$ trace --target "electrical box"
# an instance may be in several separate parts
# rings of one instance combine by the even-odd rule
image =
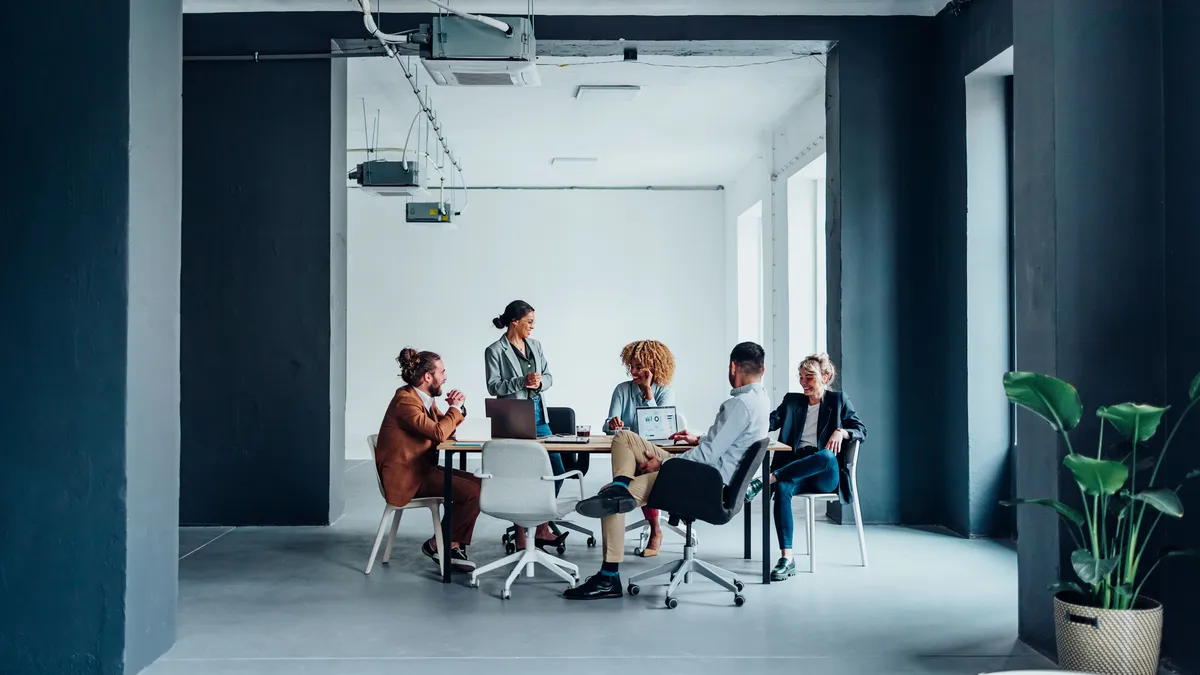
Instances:
[[[409,202],[406,206],[406,223],[451,223],[451,214],[450,205],[436,202]]]
[[[420,173],[415,162],[411,163],[382,160],[375,160],[361,163],[347,175],[350,180],[355,180],[363,190],[384,196],[419,196],[425,194],[425,189],[421,186]]]

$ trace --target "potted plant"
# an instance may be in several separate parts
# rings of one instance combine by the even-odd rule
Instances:
[[[1184,510],[1178,495],[1184,481],[1200,475],[1195,469],[1173,485],[1160,476],[1162,461],[1184,419],[1200,400],[1200,374],[1190,383],[1188,404],[1173,426],[1157,456],[1148,447],[1168,409],[1142,404],[1127,403],[1096,409],[1102,426],[1095,456],[1077,453],[1068,433],[1079,424],[1083,408],[1076,388],[1048,375],[1012,371],[1003,377],[1008,400],[1041,416],[1061,435],[1068,451],[1062,462],[1079,486],[1082,510],[1054,499],[1014,499],[1004,505],[1034,504],[1053,509],[1062,519],[1075,544],[1070,563],[1079,583],[1065,581],[1052,585],[1059,666],[1102,675],[1153,675],[1157,672],[1162,628],[1162,604],[1141,594],[1146,580],[1167,558],[1194,554],[1183,550],[1163,550],[1152,558],[1145,558],[1147,542],[1163,517],[1182,518]],[[1108,425],[1120,435],[1120,440],[1106,452],[1103,436]]]

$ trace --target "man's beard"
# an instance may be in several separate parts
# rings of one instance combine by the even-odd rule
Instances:
[[[430,396],[436,398],[442,396],[442,389],[440,385],[430,385],[429,392]]]

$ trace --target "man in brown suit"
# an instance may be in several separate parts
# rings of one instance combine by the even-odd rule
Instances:
[[[405,385],[397,390],[385,414],[377,440],[376,459],[387,502],[396,506],[403,506],[415,498],[444,496],[444,469],[437,465],[437,445],[452,438],[465,416],[464,408],[465,396],[458,390],[450,390],[445,397],[449,408],[443,415],[433,400],[442,395],[442,387],[447,379],[441,358],[436,353],[405,348],[397,358]],[[470,543],[475,522],[479,514],[480,480],[469,473],[454,470],[452,476],[453,515],[450,560],[452,567],[472,570],[476,566],[468,557],[466,548]],[[423,544],[422,552],[434,560],[439,560],[435,542],[432,537]]]

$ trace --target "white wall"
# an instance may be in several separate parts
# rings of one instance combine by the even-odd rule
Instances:
[[[759,154],[741,170],[736,180],[727,185],[725,217],[727,255],[726,260],[726,285],[727,301],[732,309],[725,332],[731,341],[737,334],[737,293],[738,283],[736,249],[738,216],[757,202],[762,201],[763,281],[762,306],[763,327],[762,343],[767,353],[767,369],[764,381],[774,401],[780,400],[788,388],[796,364],[791,353],[792,311],[789,252],[788,199],[787,179],[825,153],[825,116],[823,84],[796,104],[760,142]]]
[[[721,328],[726,325],[724,197],[718,191],[474,191],[456,230],[425,228],[405,224],[403,199],[374,197],[352,189],[349,195],[347,457],[367,458],[365,436],[376,432],[387,404],[400,383],[394,358],[405,345],[439,352],[445,361],[451,387],[465,391],[470,416],[462,435],[481,426],[486,431],[483,350],[501,334],[490,323],[509,301],[522,298],[538,310],[534,337],[543,343],[556,382],[547,395],[549,405],[574,407],[579,422],[598,426],[606,414],[612,388],[626,376],[618,358],[621,346],[635,339],[662,339],[677,356],[676,390],[681,411],[694,429],[706,427],[727,395],[726,360],[731,346]]]

